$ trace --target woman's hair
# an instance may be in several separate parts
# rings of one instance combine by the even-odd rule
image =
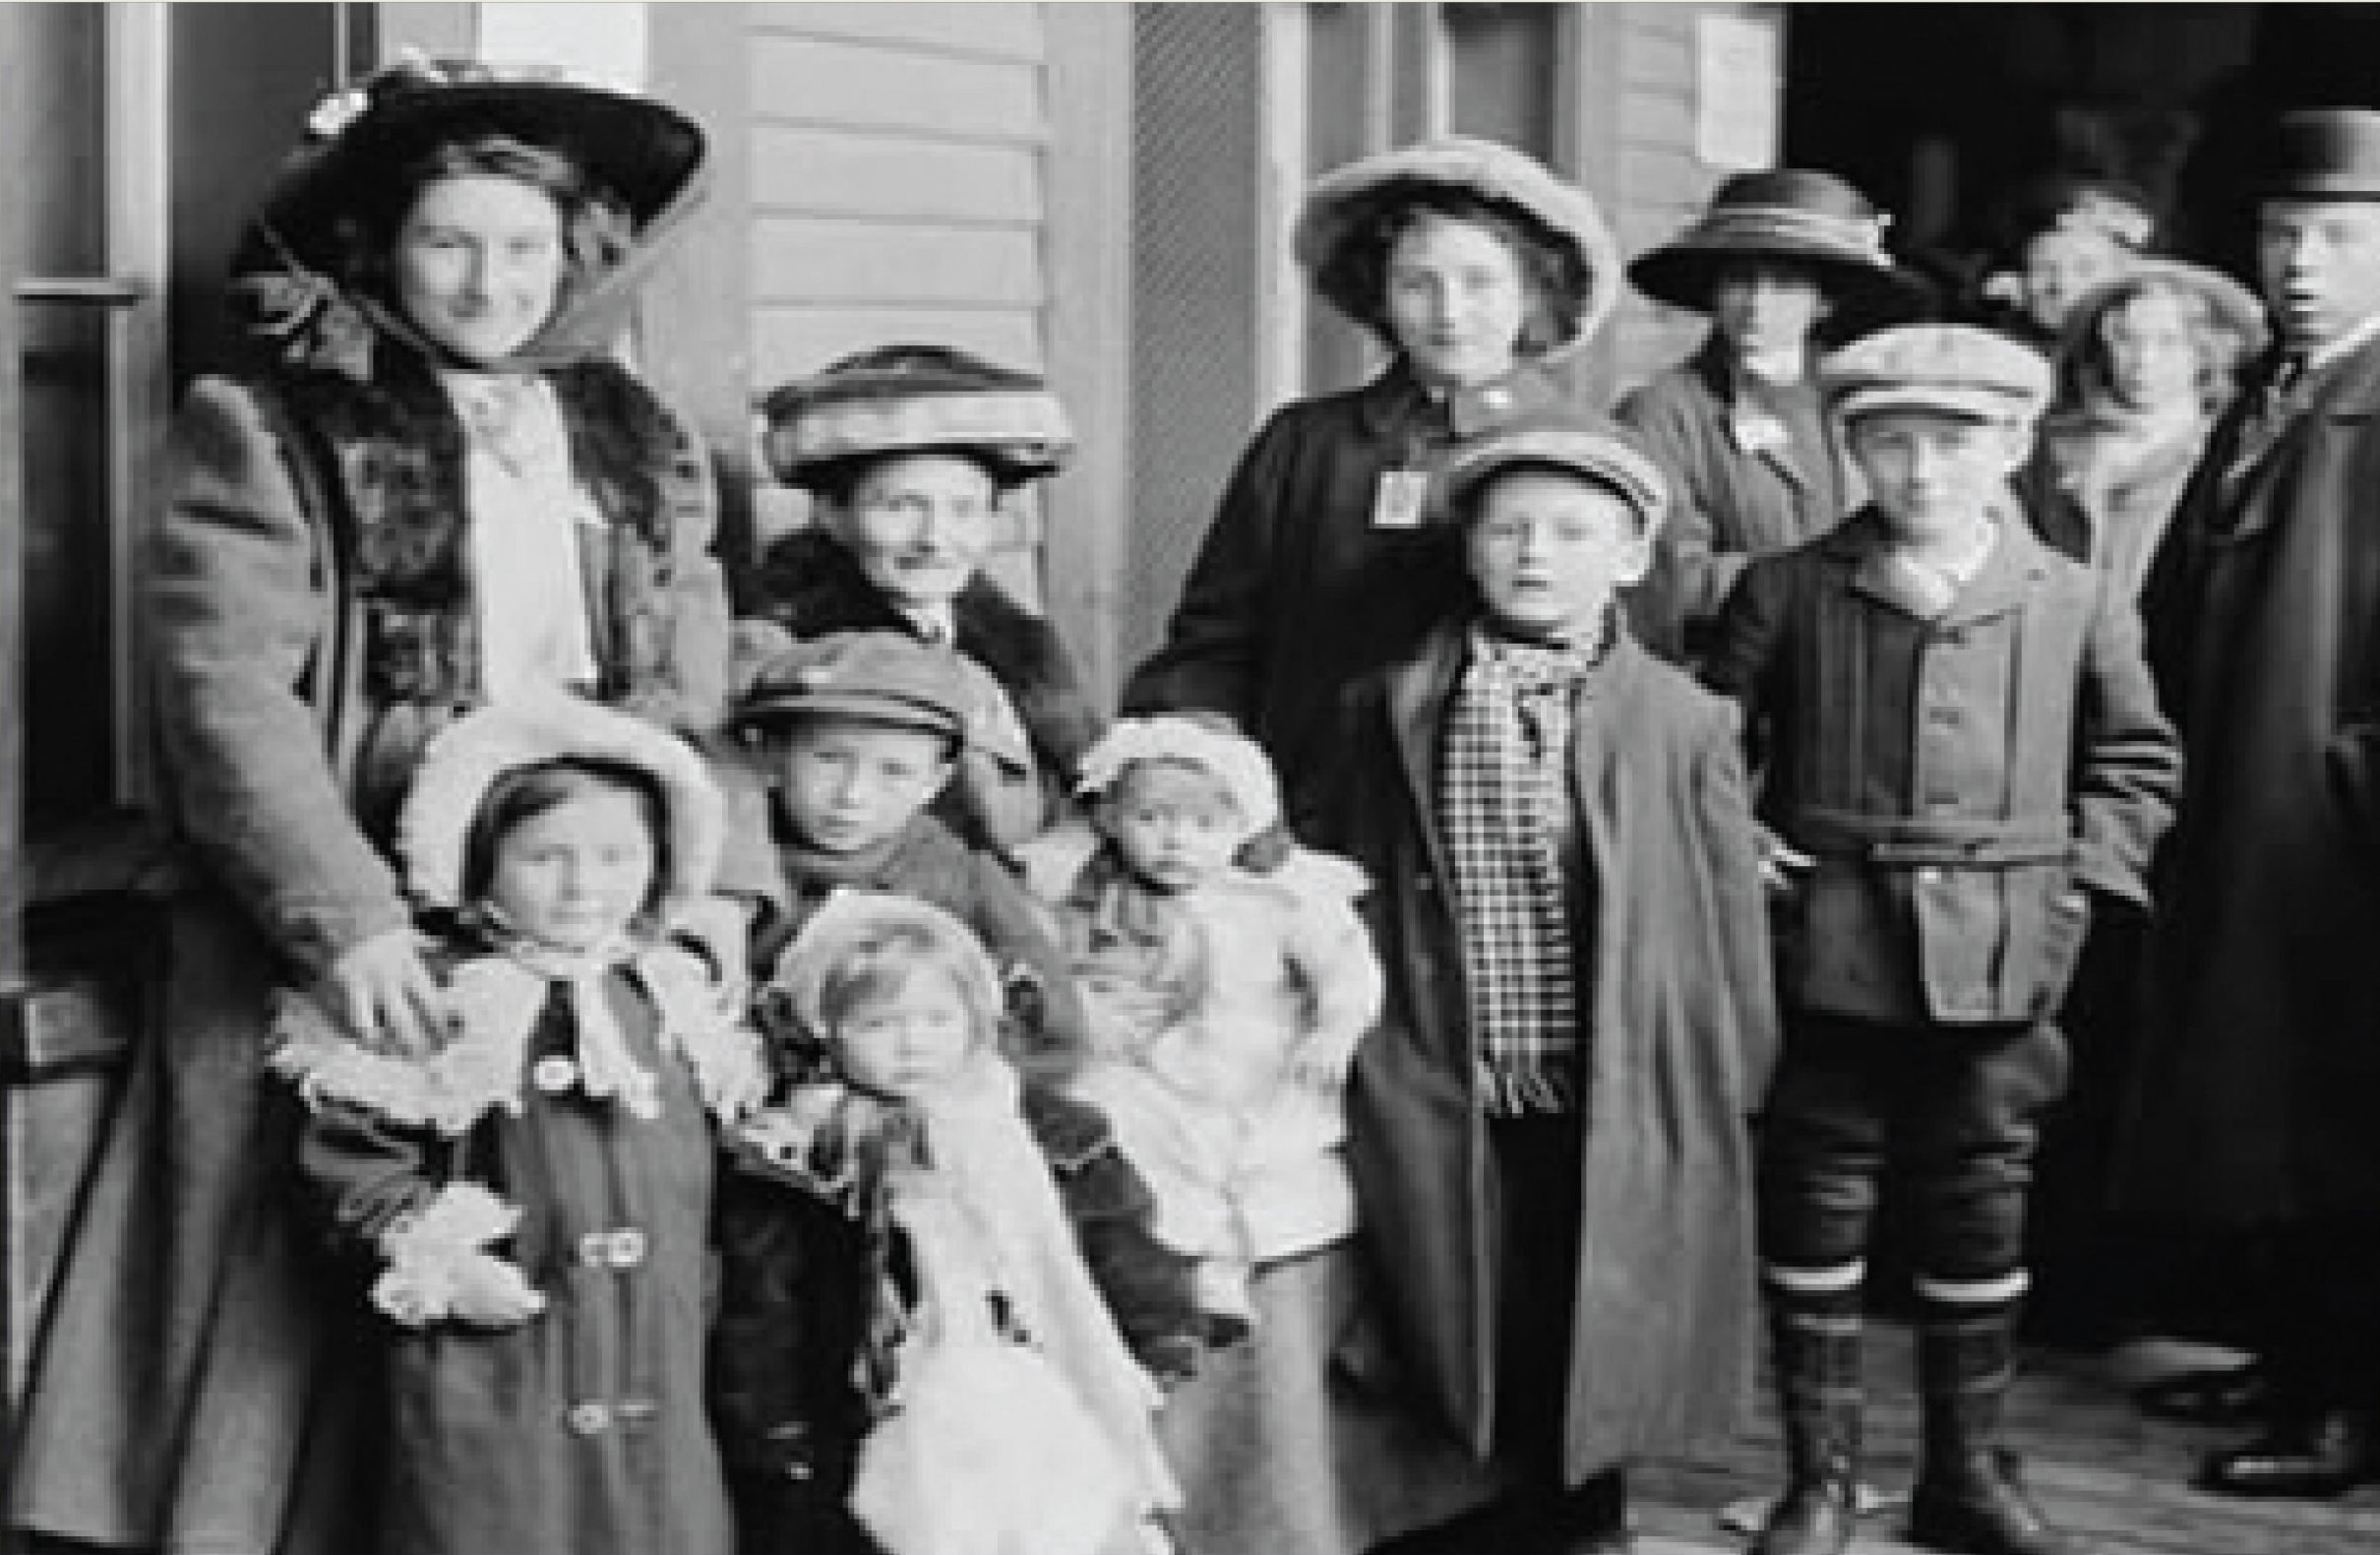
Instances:
[[[655,863],[642,911],[648,914],[657,906],[669,877],[669,837],[664,796],[656,780],[639,767],[597,758],[568,756],[510,769],[489,785],[465,837],[461,882],[462,900],[470,904],[483,902],[492,885],[502,841],[515,831],[531,820],[576,799],[600,792],[626,792],[634,796],[655,849]]]
[[[970,948],[953,945],[925,922],[891,921],[881,924],[848,946],[820,981],[818,999],[819,1037],[831,1045],[834,1033],[856,1013],[897,995],[921,975],[941,975],[948,979],[966,1005],[979,1040],[990,1040],[1002,1013],[985,1006],[979,980],[968,975],[966,957],[975,953]]]
[[[620,263],[634,243],[634,221],[625,204],[561,152],[502,135],[489,134],[441,142],[392,172],[374,198],[339,223],[336,279],[384,301],[392,301],[396,239],[422,192],[448,179],[475,177],[506,178],[546,194],[559,212],[564,262],[556,299],[557,313]]]
[[[2226,322],[2202,290],[2154,274],[2142,274],[2111,281],[2070,369],[2069,398],[2082,404],[2104,404],[2113,394],[2107,330],[2115,316],[2151,297],[2170,297],[2179,308],[2197,362],[2196,394],[2203,409],[2218,410],[2238,391],[2237,374],[2252,345]]]
[[[1317,289],[1340,297],[1364,299],[1363,320],[1393,347],[1395,342],[1386,312],[1389,261],[1400,238],[1432,218],[1459,221],[1491,232],[1514,255],[1528,299],[1517,349],[1522,356],[1541,355],[1562,340],[1561,319],[1577,316],[1591,280],[1584,260],[1569,244],[1549,240],[1540,224],[1511,203],[1440,184],[1411,182],[1386,186],[1322,265],[1315,278]]]

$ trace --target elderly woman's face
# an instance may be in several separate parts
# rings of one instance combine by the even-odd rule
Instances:
[[[403,315],[431,341],[468,363],[489,364],[510,356],[539,333],[553,312],[565,267],[562,215],[553,198],[531,185],[500,176],[468,175],[442,179],[423,187],[397,232],[394,260],[396,300]]]
[[[866,577],[895,604],[913,608],[939,607],[953,599],[973,578],[995,537],[999,494],[990,473],[969,459],[949,454],[923,453],[891,457],[874,466],[859,478],[845,503],[824,505],[824,516],[829,529],[854,557]]]
[[[2147,412],[2196,401],[2199,368],[2197,347],[2183,299],[2168,291],[2150,289],[2110,308],[2099,326],[2110,390],[2126,406]]]
[[[1499,234],[1486,226],[1430,214],[1404,229],[1395,240],[1385,267],[1384,314],[1393,338],[1418,377],[1434,387],[1463,388],[1491,382],[1511,372],[1531,298],[1518,257]]]

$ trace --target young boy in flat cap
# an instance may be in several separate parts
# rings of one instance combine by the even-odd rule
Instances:
[[[1752,1547],[1759,1555],[1838,1553],[1851,1537],[1859,1439],[1861,1287],[1873,1213],[1887,1172],[1911,1204],[1924,1445],[1909,1531],[1915,1542],[1973,1555],[2060,1555],[2075,1548],[2026,1497],[1998,1441],[2024,1272],[2025,1195],[2040,1111],[2061,1090],[2068,1063],[2055,1016],[2095,902],[2144,906],[2143,871],[2178,787],[2178,749],[2155,700],[2130,605],[2097,574],[2036,540],[2008,488],[2050,384],[2047,368],[2029,347],[1983,329],[1925,324],[1876,332],[1828,358],[1820,380],[1872,499],[1828,536],[1751,564],[1722,614],[1706,679],[1743,705],[1747,737],[1765,770],[1761,808],[1777,912],[1785,1047],[1760,1124],[1759,1249],[1787,1434],[1790,1485]]]
[[[1473,601],[1405,657],[1355,683],[1340,763],[1344,792],[1301,827],[1362,861],[1378,887],[1364,900],[1388,976],[1384,1015],[1355,1063],[1349,1101],[1350,1158],[1392,1348],[1423,1408],[1515,1487],[1518,1495],[1440,1531],[1421,1549],[1628,1549],[1623,1470],[1630,1458],[1676,1453],[1738,1425],[1739,1363],[1753,1333],[1750,1116],[1775,1047],[1773,988],[1752,817],[1731,709],[1633,641],[1615,595],[1645,573],[1668,497],[1660,468],[1612,426],[1568,420],[1524,423],[1491,436],[1447,467],[1442,489]]]
[[[767,978],[781,952],[828,896],[841,888],[874,891],[922,899],[953,914],[981,939],[1005,977],[1032,990],[1011,1012],[1022,1021],[1012,1058],[1063,1063],[1084,1041],[1084,1017],[1061,951],[1020,880],[995,855],[964,841],[930,811],[984,719],[981,695],[957,657],[900,632],[845,631],[796,643],[769,630],[748,631],[740,650],[749,659],[729,726],[756,755],[767,786],[770,831],[784,884],[784,908],[757,925],[752,960],[755,978]]]

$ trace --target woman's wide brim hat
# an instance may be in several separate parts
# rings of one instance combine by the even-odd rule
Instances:
[[[1363,294],[1341,262],[1342,249],[1352,241],[1373,241],[1374,218],[1432,189],[1468,193],[1517,218],[1536,240],[1568,257],[1578,283],[1569,295],[1546,298],[1556,339],[1543,354],[1557,355],[1590,339],[1616,306],[1621,286],[1620,253],[1594,198],[1518,151],[1495,142],[1449,135],[1351,162],[1318,177],[1306,195],[1293,234],[1293,253],[1321,295],[1350,318],[1387,339],[1382,296]]]
[[[630,93],[565,79],[551,72],[508,69],[475,61],[430,60],[415,55],[324,101],[308,120],[308,139],[268,195],[261,218],[286,250],[310,270],[337,272],[346,223],[371,215],[392,221],[399,214],[387,210],[398,170],[442,144],[492,134],[558,152],[624,208],[639,232],[689,199],[705,170],[705,139],[696,123],[666,104]]]
[[[527,692],[464,715],[427,745],[398,819],[397,852],[415,897],[429,907],[464,908],[466,853],[476,819],[493,785],[508,774],[529,766],[567,759],[596,761],[637,771],[654,785],[662,801],[667,858],[663,895],[673,905],[691,902],[710,891],[724,845],[725,801],[702,756],[683,740],[658,725],[566,692]]]
[[[2306,108],[2282,115],[2273,127],[2264,150],[2254,191],[2260,199],[2380,201],[2380,109],[2361,107]]]
[[[1913,305],[1923,299],[1922,283],[1898,269],[1883,243],[1888,220],[1851,184],[1822,170],[1777,169],[1738,174],[1720,184],[1707,210],[1678,237],[1639,257],[1628,267],[1629,280],[1646,295],[1673,306],[1707,312],[1719,278],[1731,266],[1752,261],[1788,265],[1807,271],[1833,301],[1863,306]]]
[[[763,456],[779,481],[813,491],[832,486],[836,471],[858,461],[905,453],[949,452],[985,464],[1001,486],[1015,485],[1063,468],[1075,445],[1062,403],[1039,376],[987,362],[950,346],[897,343],[849,356],[809,377],[779,387],[762,399]]]
[[[2265,311],[2257,296],[2245,285],[2218,270],[2185,262],[2154,257],[2136,260],[2118,277],[2095,286],[2074,303],[2060,329],[2056,357],[2061,383],[2070,383],[2078,366],[2089,357],[2108,310],[2145,289],[2171,288],[2199,297],[2217,329],[2232,339],[2237,359],[2244,360],[2263,351],[2269,336]]]

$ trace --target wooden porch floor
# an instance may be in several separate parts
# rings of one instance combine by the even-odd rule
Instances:
[[[2140,1346],[2102,1357],[2031,1348],[2011,1407],[2011,1443],[2025,1458],[2028,1484],[2048,1515],[2100,1555],[2380,1555],[2380,1486],[2365,1485],[2341,1502],[2243,1502],[2197,1493],[2187,1485],[2201,1455],[2244,1439],[2237,1429],[2190,1426],[2151,1420],[2131,1406],[2128,1385],[2176,1365],[2176,1355]],[[1781,1448],[1773,1410],[1765,1398],[1758,1417],[1733,1442],[1700,1458],[1642,1464],[1630,1480],[1641,1555],[1740,1551],[1745,1539],[1720,1525],[1723,1508],[1774,1492],[1781,1469]],[[1905,1495],[1917,1452],[1913,1339],[1905,1327],[1871,1325],[1866,1351],[1867,1482],[1888,1496]],[[1866,1520],[1852,1549],[1876,1555],[1923,1554],[1900,1539],[1900,1509],[1890,1506]]]

